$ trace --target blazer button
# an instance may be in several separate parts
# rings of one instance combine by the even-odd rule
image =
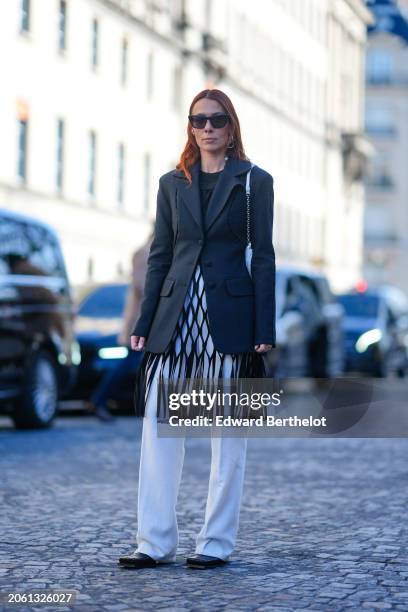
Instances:
[[[203,240],[201,239],[199,239],[198,242],[199,245],[202,245],[203,244]]]
[[[217,284],[213,281],[209,281],[208,283],[208,287],[210,288],[214,288],[216,285]]]

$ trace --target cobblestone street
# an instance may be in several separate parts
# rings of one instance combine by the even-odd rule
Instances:
[[[194,539],[203,519],[210,461],[209,439],[187,439],[185,464],[179,500],[180,545],[177,563],[140,571],[118,568],[117,556],[135,548],[137,481],[141,420],[120,416],[112,425],[102,424],[91,416],[59,417],[52,430],[22,433],[13,429],[6,418],[0,421],[1,471],[2,482],[1,591],[31,591],[35,589],[75,589],[78,593],[76,606],[3,606],[3,610],[81,610],[85,611],[166,610],[258,610],[339,612],[343,610],[408,610],[407,493],[407,439],[334,439],[266,438],[250,439],[238,544],[230,564],[214,570],[196,571],[185,569],[185,555],[194,551]]]

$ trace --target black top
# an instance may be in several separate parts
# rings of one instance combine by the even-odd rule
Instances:
[[[203,214],[206,213],[209,201],[216,183],[223,170],[216,172],[205,172],[201,170],[200,171],[199,181],[200,187],[201,205]]]

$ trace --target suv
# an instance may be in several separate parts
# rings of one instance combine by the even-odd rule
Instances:
[[[74,338],[73,327],[74,309],[64,261],[57,236],[49,226],[37,220],[0,208],[0,406],[2,411],[9,414],[18,428],[48,427],[57,412],[58,398],[74,384],[76,366],[80,360],[79,348]]]

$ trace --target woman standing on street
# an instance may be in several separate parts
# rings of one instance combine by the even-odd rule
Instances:
[[[258,166],[252,167],[244,152],[237,115],[229,96],[217,89],[205,89],[192,100],[187,129],[188,139],[176,169],[160,176],[154,237],[150,250],[141,311],[131,336],[131,349],[145,352],[137,375],[135,398],[136,414],[144,417],[139,474],[137,550],[118,559],[121,565],[135,568],[152,567],[175,560],[178,541],[176,506],[184,457],[184,437],[165,438],[157,436],[158,408],[156,399],[157,385],[169,378],[193,378],[214,379],[262,378],[267,375],[263,355],[275,345],[275,257],[272,239],[274,196],[272,175]],[[247,437],[211,437],[211,471],[204,523],[197,537],[195,554],[187,558],[187,566],[202,569],[225,564],[233,551],[237,534],[245,465]],[[250,228],[253,253],[250,276],[244,258],[247,235],[246,175],[250,169]]]

